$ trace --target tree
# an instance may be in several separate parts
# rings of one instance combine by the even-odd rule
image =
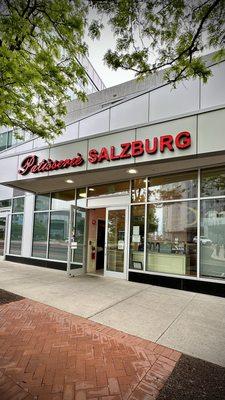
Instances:
[[[17,127],[27,130],[41,137],[51,139],[62,132],[64,126],[63,117],[66,113],[65,101],[69,100],[68,89],[72,90],[80,99],[85,100],[85,93],[79,88],[78,83],[86,84],[87,80],[85,71],[78,59],[87,53],[87,47],[83,39],[86,24],[87,4],[82,0],[1,0],[0,5],[0,126]]]
[[[175,83],[183,79],[200,77],[205,83],[211,74],[211,70],[200,56],[205,49],[209,51],[216,50],[213,60],[218,61],[225,57],[225,0],[117,0],[111,1],[103,0],[92,0],[91,4],[97,10],[99,14],[107,16],[108,22],[111,26],[116,39],[116,51],[108,50],[104,58],[107,64],[115,70],[119,68],[135,71],[137,77],[144,77],[156,71],[163,69],[163,76],[166,82]],[[90,29],[93,38],[99,37],[102,27],[102,18],[92,22]]]

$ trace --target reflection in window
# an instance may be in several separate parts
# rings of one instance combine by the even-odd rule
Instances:
[[[33,239],[32,257],[46,258],[47,243],[48,229],[48,213],[43,212],[41,213],[35,213],[34,216],[34,220]]]
[[[4,254],[5,240],[6,224],[6,217],[0,217],[0,256],[3,256]]]
[[[49,249],[49,253],[48,258],[53,259],[67,261],[68,236],[69,216],[69,211],[56,211],[51,213],[50,222],[50,226]]]
[[[135,203],[141,202],[145,202],[146,198],[146,179],[136,179],[132,181],[132,187],[131,192],[132,202]]]
[[[174,274],[191,275],[196,275],[197,241],[197,201],[190,201],[188,202],[178,202],[174,203],[154,204],[148,205],[147,226],[147,270],[152,271]]]
[[[201,173],[201,196],[203,197],[216,196],[221,196],[225,195],[225,171],[224,167],[223,169],[219,168],[221,169],[217,169],[203,170]]]
[[[12,214],[11,225],[11,229],[10,248],[10,254],[14,254],[19,255],[21,254],[22,236],[23,226],[23,214],[14,214],[13,216]]]
[[[0,151],[2,151],[6,149],[7,147],[8,136],[8,132],[3,132],[5,133],[1,133],[0,136]]]
[[[148,201],[154,201],[178,199],[193,198],[197,197],[197,172],[185,172],[185,173],[160,177],[156,177],[149,179],[148,196]]]
[[[107,243],[107,271],[124,272],[124,253],[125,247],[124,249],[125,241],[125,210],[121,209],[122,210],[108,210],[108,220]]]
[[[0,208],[9,207],[11,207],[11,199],[7,199],[5,200],[1,200],[0,203]]]
[[[69,209],[71,204],[74,205],[75,203],[75,190],[73,189],[71,190],[63,191],[52,193],[51,204],[51,208],[55,210],[64,209]]]
[[[13,203],[12,212],[23,212],[24,210],[24,197],[18,197],[20,198],[15,198],[13,199]]]
[[[84,248],[85,242],[85,235],[84,237],[85,231],[85,221],[86,215],[85,211],[77,210],[76,209],[76,214],[75,218],[76,224],[73,228],[74,239],[77,244],[77,249],[73,250],[72,251],[72,262],[76,263],[77,264],[83,264],[84,251],[85,247]],[[73,267],[70,268],[73,269]]]
[[[145,208],[144,204],[139,206],[132,206],[131,209],[131,219],[130,242],[130,268],[134,269],[138,269],[142,270],[143,269],[144,261],[144,224]]]
[[[35,199],[35,209],[36,211],[45,210],[49,210],[50,199],[50,195],[49,193],[47,194],[37,195]]]
[[[76,197],[76,202],[77,206],[82,207],[86,207],[86,199],[87,195],[86,192],[86,188],[79,188],[78,190],[77,188]]]
[[[89,198],[94,197],[103,196],[101,195],[107,196],[115,194],[118,196],[120,195],[129,194],[129,181],[125,181],[127,182],[121,182],[113,183],[97,186],[89,187],[88,190],[88,196]]]
[[[200,266],[201,276],[210,277],[214,277],[225,278],[225,199],[213,199],[211,200],[205,200],[201,201],[201,207],[200,252]]]

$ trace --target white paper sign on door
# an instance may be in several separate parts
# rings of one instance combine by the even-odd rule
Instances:
[[[124,250],[124,241],[123,240],[119,240],[118,243],[118,250]]]

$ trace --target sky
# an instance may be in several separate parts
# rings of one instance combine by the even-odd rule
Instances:
[[[88,57],[93,66],[106,86],[106,87],[110,87],[135,78],[135,74],[131,71],[125,71],[121,69],[114,71],[108,67],[103,61],[104,55],[109,48],[113,49],[115,41],[113,34],[109,26],[106,21],[103,21],[104,26],[105,26],[103,31],[99,40],[91,40],[86,34],[85,38],[89,48],[89,55]],[[92,10],[92,15],[88,15],[90,20],[92,17],[97,19],[96,15],[94,15]]]

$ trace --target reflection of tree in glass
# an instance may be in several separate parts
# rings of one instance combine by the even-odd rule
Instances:
[[[175,199],[179,199],[183,198],[183,194],[184,194],[186,190],[181,184],[176,187],[171,187],[171,185],[166,186],[165,188],[163,187],[156,188],[152,190],[152,195],[157,199],[166,200]]]
[[[134,203],[137,202],[145,202],[146,192],[146,180],[141,179],[137,179],[133,181],[132,194],[132,200]]]
[[[158,218],[156,216],[156,206],[152,205],[148,208],[148,229],[150,233],[157,231],[158,227]]]
[[[43,221],[35,221],[35,225],[34,232],[35,240],[45,240],[46,238],[46,233],[47,235],[46,228],[46,223],[45,221],[41,222]]]
[[[209,196],[217,193],[218,191],[220,195],[225,193],[225,173],[224,175],[217,173],[219,174],[212,175],[207,177],[207,176],[202,178],[201,193],[204,196]]]

